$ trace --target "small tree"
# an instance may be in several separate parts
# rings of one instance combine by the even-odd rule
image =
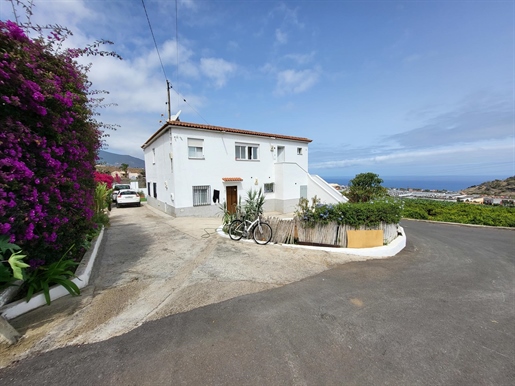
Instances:
[[[120,167],[121,171],[122,170],[124,177],[128,177],[128,171],[129,165],[125,163],[122,163]]]
[[[256,219],[263,214],[263,209],[265,198],[262,192],[262,189],[259,189],[259,191],[255,191],[251,189],[247,193],[247,197],[244,204],[243,208],[240,207],[244,214],[248,219],[252,221]]]
[[[383,180],[375,173],[368,172],[366,173],[357,174],[353,179],[349,181],[349,188],[346,195],[350,203],[367,202],[387,195],[387,189],[382,186]]]

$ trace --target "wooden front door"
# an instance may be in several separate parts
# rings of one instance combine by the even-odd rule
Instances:
[[[236,209],[238,204],[238,201],[237,186],[227,186],[226,188],[227,206],[227,210],[232,214],[236,213]]]

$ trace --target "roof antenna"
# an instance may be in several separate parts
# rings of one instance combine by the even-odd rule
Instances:
[[[170,117],[169,121],[180,121],[179,116],[181,114],[182,110],[179,110],[175,115]]]
[[[171,89],[170,82],[167,80],[166,79],[167,85],[167,93],[168,103],[167,101],[168,109],[168,121],[171,121],[171,111],[170,94],[170,87]]]

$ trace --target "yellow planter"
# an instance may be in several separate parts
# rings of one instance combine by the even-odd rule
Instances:
[[[384,242],[383,235],[383,230],[347,230],[347,248],[366,248],[383,246]]]

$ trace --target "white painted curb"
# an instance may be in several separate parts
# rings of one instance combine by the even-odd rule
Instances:
[[[341,253],[345,254],[369,257],[389,257],[394,256],[405,248],[407,239],[404,230],[401,226],[398,226],[399,236],[394,239],[390,244],[384,246],[369,248],[349,248],[327,247],[311,246],[291,244],[279,244],[282,246],[292,248],[299,248],[325,251],[333,253]],[[221,225],[217,230],[217,232],[220,236],[229,238],[229,236],[223,232],[223,228]],[[249,241],[253,242],[253,240],[243,240],[245,241]]]
[[[81,289],[88,285],[91,274],[96,257],[103,238],[105,228],[103,227],[100,233],[94,242],[93,248],[88,251],[77,268],[76,272],[76,276],[72,281]],[[16,317],[39,307],[46,305],[46,301],[43,293],[39,293],[34,295],[29,302],[23,299],[17,301],[6,305],[0,308],[0,316],[8,320]],[[51,287],[50,292],[50,297],[52,301],[67,295],[70,293],[65,288],[60,285]]]

